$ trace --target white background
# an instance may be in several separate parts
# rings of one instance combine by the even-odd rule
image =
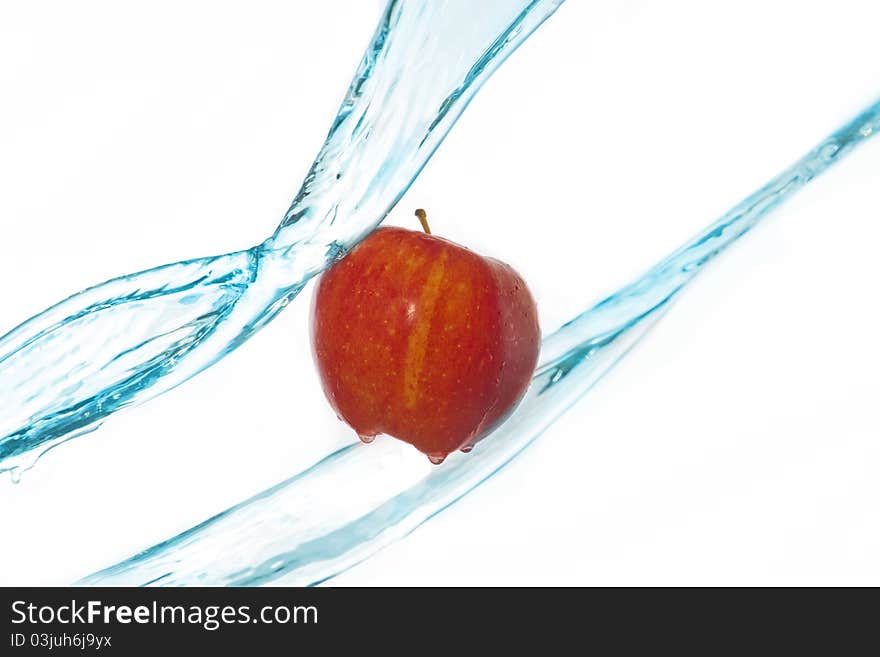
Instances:
[[[499,475],[408,537],[334,580],[339,585],[516,584],[880,584],[880,433],[877,413],[880,319],[877,308],[880,145],[873,143],[817,182],[704,273],[642,345],[522,456]],[[531,283],[547,331],[637,274],[735,203],[880,94],[876,33],[880,3],[845,0],[830,3],[570,0],[489,81],[388,221],[415,227],[412,208],[427,207],[435,232],[509,262]],[[0,332],[87,285],[154,265],[248,247],[272,232],[317,151],[379,14],[379,2],[1,3],[0,14]],[[155,402],[116,417],[99,431],[49,455],[16,486],[0,480],[0,584],[65,583],[162,539],[294,473],[346,431],[322,400],[307,348],[307,291],[275,323],[215,368]]]

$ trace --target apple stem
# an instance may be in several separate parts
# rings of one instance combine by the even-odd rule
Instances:
[[[427,215],[424,209],[417,209],[415,212],[415,216],[419,218],[421,224],[423,229],[426,234],[431,235],[431,230],[427,219]]]

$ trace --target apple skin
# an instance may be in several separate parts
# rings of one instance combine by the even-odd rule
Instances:
[[[375,230],[319,279],[313,298],[311,321],[312,348],[324,391],[335,412],[367,442],[384,433],[412,444],[437,464],[454,450],[468,449],[510,413],[526,391],[536,366],[541,341],[536,304],[524,281],[509,265],[477,254],[446,239],[416,231],[389,227]]]

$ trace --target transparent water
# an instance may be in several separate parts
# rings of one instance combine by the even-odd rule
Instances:
[[[327,266],[376,225],[403,194],[482,82],[561,2],[496,1],[476,25],[465,1],[390,3],[326,141],[301,190],[274,237],[245,252],[176,264],[115,280],[77,295],[20,326],[0,341],[0,395],[8,402],[0,412],[0,469],[27,468],[41,452],[96,426],[117,409],[140,403],[188,379],[231,351],[291,301],[309,278]],[[874,106],[825,140],[795,164],[636,281],[587,310],[545,340],[539,369],[528,395],[512,417],[468,456],[455,455],[437,469],[408,447],[390,440],[367,447],[355,443],[331,454],[307,470],[184,533],[83,581],[90,584],[205,584],[316,583],[333,575],[401,536],[478,485],[516,456],[637,342],[677,294],[707,262],[748,231],[773,208],[880,129],[880,105]],[[341,488],[337,482],[356,480],[359,486]]]
[[[459,0],[389,2],[327,137],[298,194],[273,237],[248,251],[178,263],[116,279],[77,294],[40,314],[0,338],[0,472],[27,470],[44,451],[97,426],[115,411],[144,402],[184,382],[238,347],[296,296],[306,282],[364,237],[387,215],[424,166],[483,82],[560,4],[562,0],[494,0],[482,4],[479,20],[475,20],[472,4]]]

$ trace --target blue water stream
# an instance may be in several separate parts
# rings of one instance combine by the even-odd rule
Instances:
[[[357,442],[331,454],[307,470],[223,512],[200,525],[83,580],[87,584],[241,585],[318,583],[342,571],[409,532],[483,482],[513,459],[622,358],[660,317],[679,292],[709,263],[783,202],[880,130],[880,101],[810,150],[805,156],[634,281],[564,325],[543,341],[540,364],[526,397],[511,417],[467,455],[451,455],[441,468],[433,468],[415,450],[397,441],[382,441],[368,446]]]
[[[480,16],[465,0],[390,2],[323,146],[290,210],[273,236],[250,250],[174,264],[112,280],[80,293],[34,317],[0,339],[0,469],[19,474],[47,450],[95,428],[115,411],[147,401],[192,377],[240,345],[292,301],[307,282],[378,225],[410,185],[483,82],[561,4],[563,0],[495,0],[481,4]],[[609,369],[645,334],[683,287],[709,262],[789,197],[880,129],[880,102],[818,144],[809,153],[629,285],[584,311],[544,340],[540,364],[529,392],[514,414],[469,455],[453,454],[442,467],[433,467],[413,449],[394,440],[366,446],[354,442],[285,481],[183,533],[83,580],[87,584],[248,585],[270,583],[312,584],[327,579],[402,536],[494,474],[517,455]]]

